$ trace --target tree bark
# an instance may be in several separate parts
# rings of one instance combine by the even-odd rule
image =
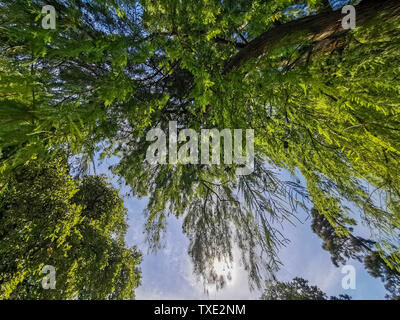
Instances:
[[[294,32],[303,32],[308,39],[314,42],[320,42],[329,38],[341,36],[349,31],[342,28],[342,20],[345,15],[341,13],[341,10],[335,11],[329,9],[312,16],[309,16],[280,25],[272,28],[251,41],[225,64],[224,70],[224,74],[228,73],[232,70],[240,66],[250,59],[259,57],[265,54],[285,37],[290,35]],[[400,16],[400,0],[363,0],[360,4],[356,6],[356,27],[360,26],[384,12],[390,17],[395,17]]]

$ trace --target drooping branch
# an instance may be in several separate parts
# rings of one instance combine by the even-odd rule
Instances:
[[[315,15],[309,16],[280,25],[278,25],[267,31],[251,41],[225,64],[224,71],[225,74],[240,66],[250,59],[259,57],[267,53],[276,45],[288,36],[292,35],[296,32],[304,33],[305,37],[314,42],[319,42],[332,37],[336,38],[343,35],[349,31],[342,28],[342,20],[344,16],[340,10],[334,11],[330,10],[324,10]],[[392,17],[400,16],[400,0],[365,0],[356,6],[356,22],[357,26],[363,25],[383,12]],[[299,39],[293,39],[296,41]]]

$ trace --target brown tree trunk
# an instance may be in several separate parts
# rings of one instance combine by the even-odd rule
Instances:
[[[238,67],[250,59],[264,55],[284,38],[296,32],[302,32],[310,40],[318,43],[332,37],[336,38],[350,31],[342,28],[342,20],[344,16],[341,12],[341,10],[333,11],[329,9],[312,16],[308,16],[282,25],[277,26],[265,32],[250,42],[226,63],[224,70],[225,74]],[[390,17],[400,16],[400,0],[363,0],[360,4],[356,6],[356,27],[360,26],[384,12]]]

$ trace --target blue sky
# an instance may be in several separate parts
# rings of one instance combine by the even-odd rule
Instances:
[[[210,293],[205,293],[203,285],[192,272],[192,263],[187,253],[189,242],[181,228],[181,221],[172,216],[168,218],[168,225],[164,240],[164,247],[155,253],[148,252],[144,230],[145,218],[143,213],[147,200],[134,198],[129,195],[129,188],[119,184],[107,168],[112,162],[106,161],[96,169],[96,174],[105,174],[121,192],[125,199],[125,205],[128,210],[128,219],[129,229],[127,235],[127,240],[130,245],[136,245],[142,251],[144,259],[141,265],[142,273],[142,284],[136,291],[137,299],[225,299],[229,300],[242,299],[258,299],[262,292],[257,290],[250,291],[248,286],[247,275],[236,258],[234,261],[231,280],[224,289],[217,291],[212,287],[208,288]],[[336,268],[331,262],[329,253],[322,249],[322,240],[311,231],[311,219],[303,212],[298,212],[298,216],[302,222],[294,226],[288,223],[283,226],[286,236],[291,242],[280,250],[279,256],[283,264],[276,277],[281,281],[288,281],[297,276],[309,280],[311,284],[319,286],[329,296],[343,293],[351,296],[355,299],[384,299],[386,292],[380,280],[372,278],[358,261],[347,262],[356,268],[356,290],[343,290],[341,284],[342,279],[345,275],[341,273],[341,268]],[[358,234],[366,233],[366,230],[357,230]],[[236,257],[240,256],[236,250]]]
[[[329,0],[329,1],[331,5],[334,10],[337,10],[341,8],[345,5],[349,3],[351,1],[349,0]]]

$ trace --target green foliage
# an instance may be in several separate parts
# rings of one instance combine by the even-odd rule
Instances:
[[[118,155],[120,160],[112,170],[130,185],[134,196],[150,198],[147,207],[149,241],[157,248],[168,213],[184,219],[184,230],[191,242],[189,250],[197,273],[208,279],[215,259],[231,259],[234,243],[239,246],[252,283],[259,286],[263,268],[272,273],[279,267],[278,247],[286,242],[277,225],[285,219],[292,219],[299,207],[313,207],[326,218],[337,234],[347,236],[349,231],[345,227],[358,212],[373,234],[377,250],[391,268],[400,270],[399,238],[400,220],[399,52],[400,28],[398,10],[378,12],[378,16],[350,33],[335,34],[321,41],[303,32],[294,32],[267,45],[268,50],[255,50],[258,55],[229,70],[225,66],[263,34],[305,16],[320,14],[328,2],[319,0],[227,1],[203,0],[190,3],[174,0],[69,1],[53,0],[45,3],[55,6],[57,13],[57,30],[43,30],[40,25],[42,1],[11,0],[0,7],[0,147],[4,155],[1,161],[0,173],[6,177],[15,167],[35,158],[48,159],[60,149],[89,161],[95,152],[101,150],[103,157]],[[178,126],[200,130],[204,128],[255,129],[256,171],[248,176],[235,176],[236,165],[205,166],[177,165],[149,166],[145,159],[147,146],[146,133],[157,125],[166,131],[169,121],[177,121]],[[298,183],[282,181],[279,168],[301,177]],[[299,186],[301,179],[305,181],[307,190]]]
[[[65,160],[59,158],[47,163],[32,161],[28,164],[16,168],[6,181],[2,181],[2,187],[0,195],[0,254],[2,258],[0,269],[0,295],[2,299],[132,299],[136,288],[140,283],[140,273],[138,266],[142,257],[135,247],[129,248],[125,245],[124,237],[127,227],[125,220],[126,211],[117,191],[110,186],[102,176],[87,176],[80,180],[74,180],[69,175]],[[41,283],[43,277],[42,268],[46,265],[54,266],[56,270],[56,289],[43,289]]]
[[[362,262],[365,253],[371,251],[371,249],[375,244],[375,242],[358,237],[354,237],[351,232],[354,230],[352,228],[348,228],[348,235],[338,235],[336,230],[329,222],[324,215],[320,214],[317,210],[313,209],[312,212],[312,231],[316,234],[323,240],[323,249],[327,251],[331,254],[331,259],[334,265],[337,267],[341,264],[345,265],[349,259],[355,259]],[[355,222],[351,221],[354,226]],[[340,227],[344,227],[342,223]]]
[[[46,157],[49,149],[64,149],[75,154],[81,152],[88,153],[92,158],[96,143],[112,136],[119,127],[115,126],[118,116],[108,117],[111,104],[125,102],[135,88],[135,82],[131,77],[138,70],[134,63],[138,56],[133,52],[142,46],[137,42],[140,34],[136,26],[132,26],[131,33],[126,37],[113,33],[121,24],[115,11],[110,15],[110,11],[116,8],[115,2],[95,1],[73,1],[67,4],[63,1],[47,1],[46,5],[54,5],[57,13],[57,30],[46,30],[41,27],[41,16],[42,1],[16,1],[9,1],[0,7],[1,25],[0,31],[1,43],[0,66],[0,149],[10,146],[17,147],[14,156],[4,161],[1,168],[2,172],[37,156]]]

